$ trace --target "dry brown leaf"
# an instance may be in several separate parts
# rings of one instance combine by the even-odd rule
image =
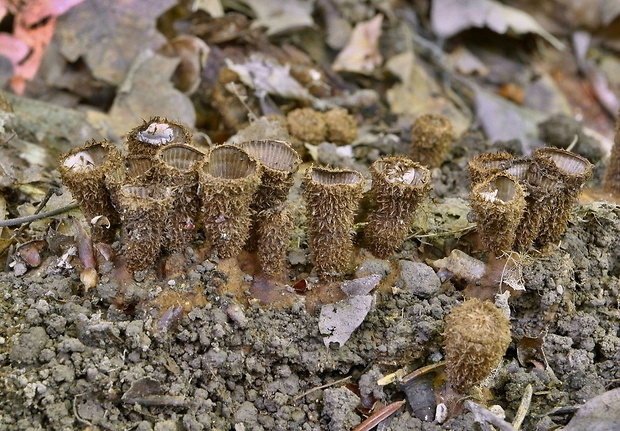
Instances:
[[[188,97],[173,87],[170,79],[179,63],[179,58],[170,58],[156,54],[151,51],[145,51],[136,58],[129,71],[126,79],[120,87],[109,114],[111,127],[116,134],[122,135],[145,119],[155,116],[161,116],[193,126],[195,122],[195,112],[192,104]]]
[[[379,51],[379,38],[381,35],[381,28],[383,19],[383,15],[379,14],[370,20],[358,23],[353,30],[347,46],[339,53],[332,66],[333,70],[339,72],[354,72],[364,74],[371,74],[382,62],[382,57]]]
[[[558,49],[563,49],[564,45],[556,38],[539,25],[533,17],[522,11],[502,4],[493,0],[433,0],[431,14],[431,21],[434,32],[440,37],[448,38],[466,29],[474,27],[486,27],[500,34],[514,33],[519,34],[533,33],[541,36]]]
[[[61,53],[71,62],[83,57],[95,77],[112,84],[121,84],[138,54],[148,49],[156,50],[165,42],[165,38],[156,29],[156,18],[168,9],[176,4],[176,0],[162,0],[155,2],[148,0],[87,0],[72,9],[58,21],[57,35]]]
[[[263,26],[267,28],[267,33],[269,36],[280,35],[304,28],[314,26],[314,21],[312,17],[313,6],[313,2],[294,0],[279,1],[267,0],[243,0],[254,12],[257,17],[251,26],[256,27]]]
[[[2,16],[9,10],[14,16],[13,39],[5,34],[0,42],[0,54],[9,58],[14,66],[14,75],[11,79],[11,88],[18,94],[22,94],[25,88],[25,83],[36,75],[46,48],[53,37],[56,23],[56,18],[84,0],[31,0],[29,1],[9,3],[7,8],[2,8]]]

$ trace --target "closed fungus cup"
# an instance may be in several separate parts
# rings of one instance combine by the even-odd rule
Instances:
[[[470,197],[472,209],[477,223],[477,229],[485,248],[497,256],[505,252],[511,251],[516,236],[517,228],[523,215],[526,204],[525,199],[526,191],[515,178],[503,173],[498,173],[477,185],[472,189]]]
[[[283,203],[287,198],[290,189],[294,181],[294,175],[297,171],[301,162],[299,155],[287,142],[278,140],[259,140],[255,141],[246,141],[237,145],[244,150],[252,157],[258,160],[262,164],[261,177],[261,184],[256,192],[252,206],[253,210],[258,212],[275,207]]]
[[[293,218],[289,209],[283,203],[282,205],[265,210],[257,214],[257,253],[261,269],[265,275],[275,278],[282,276],[285,272],[286,268],[286,256],[289,244],[290,236],[293,226]]]
[[[465,394],[473,386],[483,381],[499,364],[506,351],[511,340],[510,325],[508,318],[492,303],[474,298],[467,300],[461,304],[454,307],[445,319],[444,346],[447,380],[458,393]]]
[[[585,158],[577,154],[562,149],[549,147],[537,149],[533,154],[533,158],[536,163],[538,177],[553,184],[548,190],[544,208],[545,216],[536,243],[538,247],[542,248],[552,243],[557,242],[566,230],[572,209],[577,200],[582,186],[591,177],[593,165]]]
[[[365,231],[365,238],[368,248],[379,258],[388,258],[403,243],[414,215],[415,210],[423,198],[431,189],[431,176],[430,171],[418,163],[404,157],[387,157],[374,162],[370,167],[372,178],[371,200],[374,204],[369,215]]]
[[[452,125],[449,119],[443,116],[434,114],[427,114],[419,117],[415,120],[411,133],[411,137],[412,141],[410,151],[411,158],[423,165],[433,168],[440,166],[444,159],[446,154],[454,139],[454,133]]]
[[[199,172],[199,176],[202,204],[202,218],[205,234],[214,249],[221,258],[235,257],[241,250],[249,236],[252,212],[250,207],[252,198],[260,183],[260,167],[257,161],[251,157],[244,150],[232,145],[222,145],[212,149],[208,156],[208,160]]]
[[[289,112],[287,115],[287,120],[289,133],[300,141],[307,142],[313,144],[318,144],[324,141],[327,135],[327,125],[324,118],[324,114],[311,108],[299,108]]]
[[[159,150],[156,154],[155,183],[170,187],[172,195],[172,206],[167,216],[168,220],[164,229],[164,250],[173,253],[181,252],[193,240],[201,205],[198,193],[198,169],[203,164],[206,157],[205,153],[196,148],[186,144],[169,144]]]
[[[131,271],[139,271],[149,268],[160,254],[163,241],[164,226],[167,220],[166,216],[173,203],[169,189],[156,186],[145,186],[125,185],[120,188],[118,195],[119,204],[121,208],[122,230],[122,237],[125,248],[126,267]]]
[[[119,217],[112,204],[110,194],[105,183],[105,176],[120,166],[121,162],[121,157],[114,145],[106,141],[97,142],[92,141],[81,147],[75,148],[60,157],[59,170],[63,184],[69,189],[76,200],[88,221],[97,216],[106,216],[110,224],[110,228],[95,225],[91,226],[92,237],[96,241],[107,241],[112,239],[114,235],[114,228],[119,222]]]
[[[311,167],[306,172],[302,182],[303,194],[305,199],[309,233],[309,239],[312,260],[319,276],[324,279],[341,276],[347,269],[353,249],[352,239],[355,213],[358,209],[362,195],[364,184],[362,175],[356,171],[344,169],[333,169],[321,167]]]
[[[477,155],[471,158],[468,163],[468,169],[471,188],[493,175],[506,169],[511,161],[514,160],[514,156],[506,152],[500,152],[498,153],[492,153]]]
[[[191,144],[192,136],[188,128],[183,124],[159,117],[153,117],[147,122],[145,121],[142,125],[131,130],[127,137],[127,149],[130,154],[134,154],[150,156],[154,156],[158,149],[168,144],[174,143]]]

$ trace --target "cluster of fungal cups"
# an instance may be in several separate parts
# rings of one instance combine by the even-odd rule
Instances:
[[[526,253],[534,248],[541,249],[558,241],[566,229],[572,208],[584,183],[590,178],[593,166],[588,160],[577,154],[561,149],[550,147],[536,149],[531,157],[515,158],[507,153],[485,154],[472,158],[469,163],[469,169],[471,185],[471,205],[478,227],[478,231],[488,251],[498,256],[506,252],[514,251]]]
[[[194,238],[198,228],[202,229],[213,250],[223,259],[239,254],[252,232],[263,246],[259,248],[259,257],[267,272],[274,273],[282,269],[291,225],[289,213],[284,204],[300,162],[298,155],[286,142],[274,140],[244,142],[238,145],[220,145],[206,152],[191,145],[191,135],[186,126],[166,119],[154,118],[129,132],[126,144],[127,154],[123,155],[109,142],[90,142],[61,156],[59,169],[63,182],[71,191],[87,219],[93,220],[92,235],[95,241],[112,241],[119,226],[128,270],[137,271],[149,268],[161,254],[182,252]],[[107,220],[107,227],[95,222],[101,215]],[[282,238],[274,241],[274,233]],[[270,239],[263,238],[268,232]]]
[[[131,272],[147,269],[162,255],[182,252],[194,239],[198,229],[202,230],[213,251],[222,258],[236,257],[244,247],[256,251],[263,273],[273,277],[281,276],[286,268],[286,256],[293,220],[286,200],[301,161],[298,155],[287,142],[275,140],[250,141],[232,145],[220,145],[205,151],[191,145],[191,135],[184,125],[161,118],[154,118],[128,133],[125,155],[107,141],[88,143],[61,156],[59,169],[63,182],[77,200],[86,218],[90,220],[93,240],[111,242],[120,228],[126,266]],[[353,251],[354,219],[364,192],[365,180],[357,171],[313,166],[306,171],[302,184],[306,204],[311,255],[317,274],[325,280],[347,273]],[[402,244],[417,205],[430,188],[430,173],[425,167],[404,157],[386,157],[370,166],[374,185],[370,191],[374,203],[369,213],[366,234],[367,247],[379,257],[388,257]]]

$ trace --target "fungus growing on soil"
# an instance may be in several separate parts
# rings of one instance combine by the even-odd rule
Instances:
[[[330,142],[341,145],[346,145],[352,143],[357,138],[358,128],[355,118],[344,109],[333,109],[323,114],[327,129],[327,140]]]
[[[593,166],[588,160],[577,154],[561,149],[549,147],[537,149],[532,155],[537,167],[537,176],[543,181],[548,182],[547,195],[545,199],[544,218],[545,222],[541,224],[541,228],[536,241],[539,248],[543,248],[549,244],[557,242],[567,227],[571,212],[582,186],[591,176]]]
[[[165,187],[170,187],[171,191],[172,205],[168,214],[164,229],[165,246],[166,250],[172,253],[180,252],[190,243],[194,236],[201,203],[198,193],[198,168],[205,158],[205,153],[195,148],[185,144],[170,144],[160,149],[156,154],[156,182]]]
[[[508,166],[510,161],[514,159],[514,156],[506,152],[501,152],[497,153],[490,153],[478,155],[471,158],[468,163],[468,168],[470,183],[472,189],[478,184],[494,174],[503,170]]]
[[[252,198],[260,183],[260,166],[257,161],[240,148],[232,145],[222,145],[212,149],[208,156],[208,160],[199,172],[199,178],[201,190],[202,208],[202,218],[205,234],[212,247],[220,257],[225,258],[233,257],[239,254],[249,236],[251,220],[251,206]]]
[[[126,266],[131,271],[138,271],[146,269],[152,265],[160,253],[163,242],[163,232],[167,214],[172,205],[172,197],[168,188],[149,186],[140,186],[126,185],[121,187],[118,194],[118,202],[121,209],[120,213],[123,227],[122,238],[125,249]]]
[[[452,309],[445,319],[446,323],[444,334],[444,345],[447,381],[459,394],[464,394],[473,386],[481,382],[497,367],[505,353],[511,340],[510,325],[508,318],[493,303],[473,298],[466,301]]]
[[[289,244],[290,234],[294,226],[292,217],[289,209],[283,206],[270,208],[261,212],[256,215],[257,221],[257,253],[261,269],[268,277],[277,278],[282,276],[286,268],[286,255]]]
[[[120,154],[112,144],[106,141],[97,142],[92,141],[81,147],[75,148],[61,156],[58,170],[65,185],[73,194],[86,218],[90,220],[97,216],[106,216],[111,225],[110,229],[100,226],[91,226],[92,237],[97,241],[108,240],[114,236],[114,228],[119,224],[119,217],[112,204],[110,194],[105,184],[105,176],[119,166],[121,162]]]
[[[471,205],[482,241],[487,250],[498,256],[511,250],[516,236],[516,231],[525,209],[525,191],[515,178],[503,173],[498,173],[476,185],[471,192]]]
[[[431,188],[430,180],[432,175],[425,167],[404,157],[387,157],[374,162],[370,167],[372,178],[371,200],[374,205],[370,213],[365,231],[365,238],[369,249],[378,257],[384,259],[390,256],[402,243],[407,233],[416,208],[424,196]]]
[[[454,139],[454,133],[452,125],[449,119],[440,115],[430,114],[426,114],[417,118],[414,123],[411,132],[412,141],[410,151],[410,155],[412,159],[430,168],[434,168],[441,165],[449,148],[452,144]]]
[[[302,182],[303,194],[306,201],[306,208],[312,261],[320,277],[326,279],[340,275],[347,271],[353,249],[352,239],[353,233],[354,217],[361,199],[364,183],[362,175],[356,171],[344,169],[334,169],[319,167],[312,167],[307,170]]]
[[[127,142],[127,148],[130,154],[137,154],[153,156],[157,150],[161,147],[171,143],[180,143],[187,144],[191,143],[192,136],[188,129],[185,125],[159,117],[153,117],[147,123],[146,121],[140,126],[133,129],[128,133]]]

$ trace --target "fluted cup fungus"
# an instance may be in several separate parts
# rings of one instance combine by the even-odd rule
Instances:
[[[472,209],[478,226],[477,229],[486,249],[498,256],[505,252],[511,251],[516,236],[517,228],[523,215],[525,207],[525,191],[515,178],[503,173],[498,173],[476,185],[472,190],[470,195]]]
[[[340,276],[347,270],[353,248],[352,238],[353,234],[354,218],[360,202],[364,185],[363,177],[359,172],[345,169],[333,169],[321,167],[311,167],[306,172],[302,182],[303,194],[305,199],[312,261],[320,277],[326,279]]]
[[[252,198],[260,183],[260,167],[257,161],[240,148],[230,145],[222,145],[212,149],[204,166],[199,171],[199,176],[202,204],[202,218],[205,235],[218,255],[223,258],[234,257],[240,252],[249,236],[251,217],[251,206]]]
[[[444,159],[446,154],[454,139],[454,133],[451,121],[447,118],[443,116],[434,114],[426,114],[417,118],[414,123],[411,132],[411,137],[412,141],[410,151],[411,158],[423,165],[433,168],[440,166]]]
[[[114,228],[119,222],[119,217],[112,204],[110,194],[105,183],[105,176],[121,164],[121,156],[114,145],[106,141],[97,142],[92,140],[81,147],[75,148],[60,157],[59,170],[63,184],[69,189],[78,203],[88,221],[97,216],[106,216],[111,224],[110,229],[100,226],[91,226],[92,237],[96,241],[110,241],[114,235]]]
[[[365,237],[368,248],[379,258],[387,258],[402,244],[410,226],[416,208],[424,196],[431,188],[431,175],[428,169],[417,163],[405,157],[387,157],[374,162],[370,167],[372,178],[371,200],[373,204],[365,231]]]

